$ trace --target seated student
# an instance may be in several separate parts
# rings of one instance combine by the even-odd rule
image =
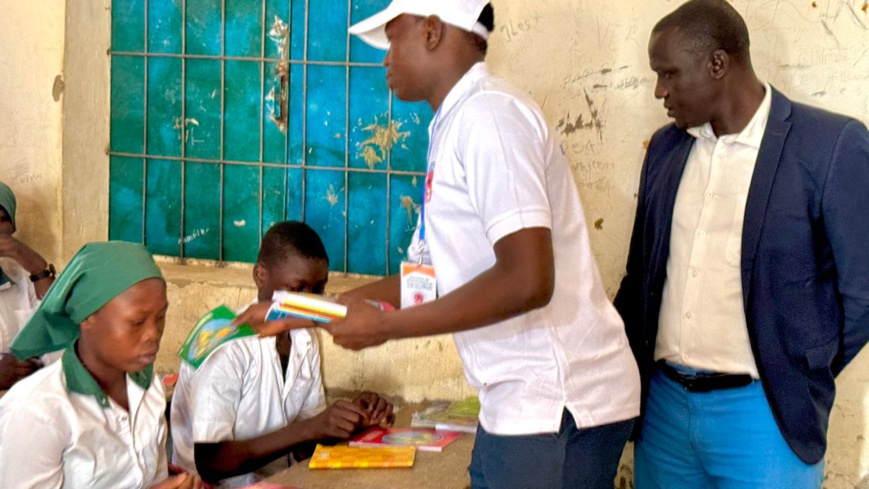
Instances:
[[[392,405],[372,393],[364,395],[351,402],[341,400],[326,408],[317,338],[313,330],[302,328],[274,337],[249,337],[227,343],[213,353],[197,370],[183,363],[173,397],[170,416],[174,451],[173,462],[190,471],[196,470],[206,482],[220,482],[221,487],[239,487],[269,476],[288,467],[288,455],[319,440],[348,438],[358,428],[388,422],[392,417]],[[258,301],[270,302],[275,290],[322,294],[328,279],[328,259],[322,242],[314,230],[301,222],[282,222],[272,226],[264,236],[253,275],[258,291]]]
[[[140,245],[122,242],[88,243],[74,257],[49,291],[34,314],[12,343],[12,352],[20,358],[29,358],[60,350],[66,350],[60,359],[18,383],[0,400],[0,480],[4,488],[109,488],[196,489],[201,483],[197,477],[185,474],[168,478],[166,445],[165,396],[161,382],[153,372],[153,366],[162,336],[167,306],[166,286],[160,271],[145,248]]]
[[[9,353],[9,347],[14,337],[27,321],[54,280],[54,268],[38,253],[12,235],[16,230],[15,212],[16,208],[16,198],[9,186],[0,181],[0,390],[8,389],[19,380],[29,375],[42,366],[42,361],[37,358],[20,360]]]

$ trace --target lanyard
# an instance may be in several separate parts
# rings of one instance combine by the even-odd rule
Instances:
[[[434,144],[434,140],[440,115],[441,105],[436,112],[432,123],[427,154],[427,170],[425,179],[420,207],[420,219],[418,249],[418,261],[420,265],[423,263],[424,253],[426,246],[425,240],[426,236],[425,211],[427,196],[430,196],[430,188],[433,179],[434,163],[432,159],[432,152]]]

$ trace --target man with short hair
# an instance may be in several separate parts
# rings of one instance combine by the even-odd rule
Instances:
[[[0,182],[0,390],[8,389],[18,381],[29,375],[42,366],[42,361],[36,358],[20,360],[8,352],[11,342],[33,313],[55,278],[54,268],[37,252],[14,236],[16,229],[16,212],[17,202],[14,194],[7,184]]]
[[[386,49],[387,84],[401,100],[428,102],[436,114],[430,126],[428,169],[418,228],[410,248],[409,261],[434,266],[439,299],[393,312],[382,312],[363,303],[362,298],[399,302],[399,278],[394,276],[344,295],[350,303],[346,320],[326,325],[337,344],[357,350],[393,339],[452,333],[470,383],[480,391],[481,415],[470,471],[473,488],[612,488],[620,456],[639,409],[639,378],[620,319],[607,297],[592,254],[585,219],[570,168],[536,104],[508,83],[491,75],[484,61],[489,34],[494,30],[494,12],[487,0],[395,0],[382,12],[351,27],[351,32],[375,47]]]
[[[736,10],[724,0],[690,0],[662,19],[653,29],[649,45],[650,65],[658,76],[655,92],[675,122],[659,130],[651,139],[641,176],[636,217],[625,276],[615,301],[623,319],[643,377],[643,421],[635,452],[636,488],[758,487],[821,488],[827,426],[835,389],[834,378],[861,349],[869,337],[869,181],[869,132],[859,121],[792,102],[755,75],[750,61],[748,28]]]

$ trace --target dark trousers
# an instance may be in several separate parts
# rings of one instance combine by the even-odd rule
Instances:
[[[488,433],[482,427],[478,427],[475,444],[469,469],[473,489],[613,489],[619,461],[623,450],[634,425],[634,419],[578,430],[573,417],[565,408],[559,432],[524,436],[501,436]]]

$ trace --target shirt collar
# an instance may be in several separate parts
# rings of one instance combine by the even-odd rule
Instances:
[[[485,61],[481,61],[474,64],[452,88],[447,95],[438,110],[429,127],[429,134],[431,135],[436,123],[447,115],[459,102],[467,92],[471,90],[477,80],[489,75],[489,71]]]
[[[720,139],[726,143],[739,143],[756,149],[760,147],[763,138],[771,107],[771,87],[768,83],[764,82],[765,95],[761,103],[752,118],[743,130],[737,134],[730,134],[721,136]],[[700,139],[717,140],[710,123],[708,122],[700,126],[690,128],[686,131],[695,138]]]
[[[100,406],[104,409],[109,408],[109,401],[107,396],[90,373],[89,373],[80,360],[75,350],[75,344],[65,351],[61,358],[62,366],[66,380],[66,385],[68,390],[79,394],[94,396]],[[151,384],[153,375],[153,365],[149,365],[140,372],[128,373],[127,377],[131,379],[139,386],[146,391]]]

